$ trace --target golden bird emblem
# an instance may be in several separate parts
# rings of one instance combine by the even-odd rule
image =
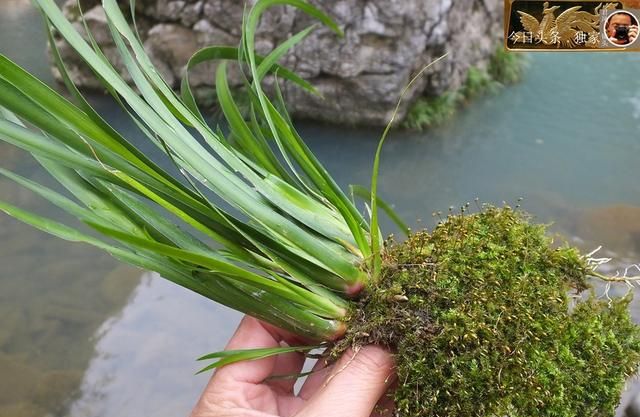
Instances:
[[[515,39],[527,40],[527,33],[533,42],[560,47],[571,48],[578,45],[596,47],[600,44],[599,38],[600,12],[604,10],[612,10],[618,6],[614,3],[600,4],[596,6],[593,13],[582,10],[582,6],[574,6],[567,9],[556,17],[555,13],[561,6],[555,5],[550,7],[549,2],[543,2],[543,17],[539,22],[534,16],[522,11],[516,11],[520,16],[520,21],[526,32],[516,32]]]

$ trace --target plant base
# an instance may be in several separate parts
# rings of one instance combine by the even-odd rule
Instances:
[[[527,216],[518,210],[489,207],[476,214],[451,215],[431,233],[418,232],[401,244],[388,243],[383,274],[378,286],[368,289],[352,314],[345,338],[335,346],[334,353],[340,353],[349,347],[373,343],[385,345],[396,352],[398,386],[394,393],[397,415],[404,417],[450,417],[483,416],[536,417],[613,416],[626,379],[635,373],[640,362],[640,331],[627,314],[631,296],[612,300],[597,300],[586,281],[590,266],[577,250],[569,247],[554,248],[543,226],[531,224]]]

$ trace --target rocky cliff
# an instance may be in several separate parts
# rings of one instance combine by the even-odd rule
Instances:
[[[325,99],[312,96],[291,85],[285,85],[284,90],[290,111],[296,116],[340,123],[380,125],[387,122],[402,89],[417,71],[446,52],[448,56],[430,69],[413,88],[404,104],[401,116],[413,99],[421,95],[437,95],[462,85],[469,67],[485,66],[502,36],[502,0],[311,0],[319,7],[333,17],[344,31],[346,37],[338,38],[327,28],[319,27],[280,62],[313,82]],[[137,0],[137,23],[148,51],[169,83],[174,86],[178,85],[188,58],[199,48],[212,44],[237,45],[244,6],[240,0]],[[312,19],[289,7],[280,6],[268,11],[259,26],[257,49],[263,53],[312,23]],[[83,1],[86,20],[110,61],[118,68],[123,68],[113,44],[98,0]],[[69,48],[62,46],[63,56],[70,64],[73,77],[81,86],[100,87],[89,71],[82,66]],[[213,64],[196,67],[190,78],[194,87],[203,95],[212,89],[213,69]],[[80,20],[75,0],[68,0],[65,10],[70,19]]]

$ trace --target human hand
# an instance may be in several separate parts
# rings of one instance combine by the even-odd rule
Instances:
[[[637,25],[632,25],[628,26],[628,34],[627,39],[617,39],[615,36],[611,36],[608,38],[611,43],[618,45],[627,45],[633,43],[637,37],[639,32],[639,29]]]
[[[634,42],[638,35],[638,26],[636,25],[632,25],[630,26],[629,27],[628,35],[629,37],[629,44]]]
[[[295,379],[263,381],[270,376],[291,374],[301,372],[305,359],[304,354],[295,352],[257,360],[233,363],[220,368],[216,371],[190,417],[369,417],[395,378],[392,355],[381,347],[367,346],[355,351],[348,351],[333,365],[326,367],[319,361],[314,368],[315,372],[308,377],[298,395],[294,394]],[[227,346],[226,350],[279,347],[281,342],[293,345],[305,343],[290,334],[246,315]]]

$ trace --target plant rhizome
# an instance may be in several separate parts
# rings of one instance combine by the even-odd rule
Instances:
[[[598,300],[587,281],[587,276],[592,269],[575,248],[553,246],[552,238],[545,236],[545,226],[532,224],[523,212],[509,208],[488,207],[478,213],[451,215],[430,233],[423,231],[414,234],[403,244],[388,242],[380,281],[365,292],[351,315],[347,335],[334,347],[334,355],[349,347],[377,342],[396,351],[398,384],[395,394],[397,416],[510,416],[612,416],[627,377],[635,373],[640,362],[640,333],[628,315],[629,296],[611,300]]]

